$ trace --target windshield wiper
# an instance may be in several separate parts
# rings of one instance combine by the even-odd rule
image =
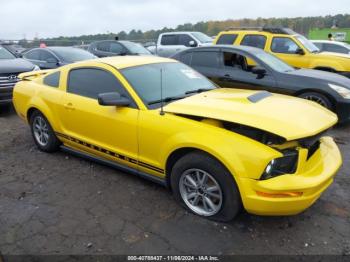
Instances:
[[[213,90],[213,88],[201,88],[199,89],[188,91],[184,94],[188,95],[187,94],[199,93],[207,91]]]
[[[185,95],[182,95],[178,96],[168,97],[161,99],[149,102],[148,105],[151,105],[163,102],[165,102],[165,103],[173,101],[182,99],[186,97]]]

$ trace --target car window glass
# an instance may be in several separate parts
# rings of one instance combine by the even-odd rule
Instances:
[[[193,52],[192,55],[192,60],[191,65],[194,66],[210,67],[214,68],[218,68],[219,66],[218,56],[217,52],[202,51],[200,52]]]
[[[176,35],[163,35],[161,39],[161,45],[178,45],[178,36]]]
[[[44,61],[48,61],[48,59],[53,59],[57,60],[49,51],[45,50],[40,50],[40,59],[38,60]]]
[[[323,51],[333,52],[340,53],[348,54],[349,52],[349,50],[348,50],[344,47],[334,44],[332,44],[324,43]]]
[[[196,42],[193,38],[186,34],[182,34],[178,36],[179,38],[178,43],[179,45],[183,45],[187,47],[191,47],[190,42],[193,41],[196,43]]]
[[[12,59],[16,58],[13,54],[6,49],[4,47],[0,46],[0,59]]]
[[[101,42],[97,44],[97,49],[100,51],[106,52],[110,52],[110,42]]]
[[[180,60],[181,62],[186,64],[189,65],[191,64],[192,54],[192,52],[187,52],[182,54],[181,55]]]
[[[68,79],[68,85],[67,92],[95,99],[97,99],[99,94],[103,93],[114,92],[118,92],[122,95],[129,97],[128,93],[124,89],[121,84],[114,75],[106,71],[101,69],[89,68],[82,68],[78,69],[74,69],[70,71]]]
[[[318,47],[316,48],[320,48],[318,49],[323,50],[323,44],[319,42],[314,42],[314,45]]]
[[[38,50],[34,50],[30,51],[23,55],[24,58],[34,60],[40,60],[40,51]]]
[[[225,34],[221,35],[217,41],[217,43],[215,44],[232,45],[234,43],[237,38],[238,35],[236,34]]]
[[[284,37],[274,37],[272,41],[271,50],[273,52],[278,53],[295,54],[299,47],[292,39]]]
[[[118,43],[112,43],[114,42],[110,43],[110,52],[113,53],[118,54],[122,53],[123,49],[122,45],[121,45]]]
[[[265,48],[266,41],[266,37],[262,35],[246,35],[241,42],[241,45],[245,46],[249,46],[258,48],[263,49]]]
[[[45,77],[43,82],[45,83],[43,84],[53,87],[57,87],[59,86],[60,72],[57,72],[50,74]]]
[[[148,64],[146,65],[131,67],[120,70],[124,76],[143,101],[147,104],[153,101],[161,99],[161,86],[163,93],[162,91],[163,98],[167,97],[180,96],[184,95],[186,92],[201,89],[211,89],[215,88],[214,84],[205,77],[182,63],[166,63]],[[160,105],[159,103],[150,107],[154,108]],[[162,71],[162,78],[161,75],[161,69]]]
[[[251,58],[247,57],[237,53],[229,52],[223,52],[223,62],[226,69],[231,68],[235,70],[251,71],[251,68],[257,65],[257,62]]]

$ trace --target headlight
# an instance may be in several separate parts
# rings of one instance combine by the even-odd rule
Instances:
[[[35,65],[32,71],[37,71],[41,70],[39,66]]]
[[[298,159],[298,151],[294,150],[286,150],[281,153],[283,153],[283,157],[277,158],[270,161],[270,162],[265,169],[265,170],[262,176],[261,175],[261,180],[264,180],[272,178],[280,175],[287,174],[292,174],[296,172],[297,165]]]
[[[328,84],[330,88],[331,88],[344,98],[346,99],[350,99],[350,90],[341,86],[340,86],[333,84]]]

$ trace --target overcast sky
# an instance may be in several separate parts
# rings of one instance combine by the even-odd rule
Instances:
[[[152,29],[159,29],[165,26],[172,27],[188,22],[194,23],[201,21],[264,17],[262,18],[277,17],[286,17],[330,15],[349,12],[349,0],[319,0],[315,1],[297,0],[257,0],[253,1],[247,0],[177,0],[173,1],[165,0],[0,0],[0,39],[19,39],[25,37],[30,40],[37,34],[40,38],[60,36],[69,36],[100,33],[126,31],[133,29],[147,30]]]

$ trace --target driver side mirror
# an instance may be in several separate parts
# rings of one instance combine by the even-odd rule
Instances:
[[[190,42],[189,40],[189,46],[192,47],[197,47],[197,43],[195,41],[191,40]]]
[[[130,105],[131,103],[130,99],[127,98],[122,96],[117,92],[111,92],[109,93],[103,93],[98,95],[98,103],[103,106],[120,106],[122,107]]]
[[[262,67],[258,66],[256,66],[252,68],[251,72],[254,74],[256,74],[258,79],[260,79],[264,77],[267,73],[266,69]]]
[[[295,52],[297,54],[301,55],[305,55],[305,53],[303,49],[302,48],[298,48]]]

